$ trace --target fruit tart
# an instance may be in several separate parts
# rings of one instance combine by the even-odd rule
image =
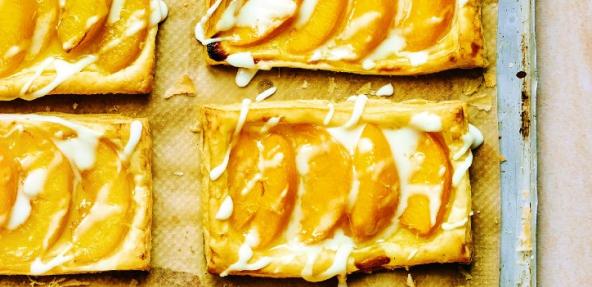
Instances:
[[[6,0],[0,2],[0,83],[0,100],[9,100],[19,98],[30,100],[50,94],[67,94],[146,93],[151,91],[155,56],[155,41],[158,25],[167,15],[167,6],[160,0]]]
[[[151,143],[147,121],[143,119],[133,119],[117,116],[101,116],[97,115],[79,116],[65,115],[1,114],[0,122],[0,274],[44,275],[94,272],[114,270],[144,270],[149,268],[151,239]]]
[[[374,1],[356,0],[207,0],[208,11],[195,28],[195,36],[207,49],[209,63],[214,64],[226,64],[247,69],[268,69],[272,67],[289,67],[326,70],[364,74],[395,75],[413,75],[431,73],[449,69],[483,67],[485,63],[481,27],[480,0],[378,0]]]
[[[469,263],[471,259],[471,190],[468,170],[473,160],[472,149],[482,144],[483,136],[477,128],[469,124],[465,104],[457,101],[439,102],[416,101],[400,103],[367,99],[363,94],[347,102],[299,101],[252,103],[249,99],[234,105],[204,106],[201,111],[202,139],[202,203],[206,261],[209,272],[221,275],[246,275],[277,278],[298,277],[315,282],[337,276],[342,280],[352,272],[394,268],[431,263]]]

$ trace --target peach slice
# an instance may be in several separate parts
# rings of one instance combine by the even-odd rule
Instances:
[[[258,161],[259,163],[259,154],[256,137],[248,133],[241,133],[240,137],[232,150],[230,157],[227,171],[228,175],[228,179],[229,191],[234,203],[234,208],[233,213],[230,219],[233,227],[240,231],[246,231],[249,223],[259,209],[259,200],[262,196],[263,190],[263,186],[259,178]]]
[[[290,30],[290,34],[287,42],[286,43],[287,50],[292,53],[300,53],[307,52],[323,44],[335,31],[347,7],[347,0],[317,0],[316,5],[307,22],[303,23],[301,27],[296,26]]]
[[[390,147],[384,135],[380,129],[374,125],[368,124],[364,129],[358,142],[354,156],[354,163],[359,182],[359,192],[349,215],[350,227],[356,241],[363,241],[375,235],[386,227],[390,222],[394,215],[399,198],[399,181],[398,174]]]
[[[142,45],[146,37],[150,14],[150,0],[135,0],[133,1],[126,1],[121,11],[120,18],[117,22],[107,24],[97,40],[98,54],[97,66],[106,71],[112,73],[120,70],[128,66],[135,61],[141,50]]]
[[[407,15],[398,26],[402,29],[406,42],[406,50],[411,51],[419,51],[433,46],[437,41],[443,37],[450,28],[454,14],[456,1],[452,0],[417,0],[412,1],[411,8]]]
[[[76,207],[73,211],[73,221],[76,227],[72,233],[73,243],[72,252],[75,256],[75,260],[79,262],[90,262],[108,255],[120,243],[128,228],[127,218],[131,203],[131,198],[133,183],[125,167],[120,167],[119,156],[110,143],[101,141],[97,148],[96,162],[93,168],[82,173],[82,188],[74,201]]]
[[[296,170],[294,160],[294,153],[288,141],[281,136],[273,134],[262,136],[247,133],[243,133],[232,151],[228,169],[230,192],[233,199],[235,208],[230,223],[238,230],[244,233],[253,228],[257,230],[259,241],[256,247],[263,247],[269,245],[283,228],[291,213],[296,192]]]
[[[0,77],[7,75],[19,66],[24,58],[27,47],[28,48],[31,36],[33,32],[35,20],[36,4],[36,0],[2,0],[0,4]]]
[[[347,20],[336,39],[335,44],[333,49],[347,49],[349,55],[340,58],[347,60],[357,60],[363,58],[381,42],[384,40],[388,33],[388,28],[394,17],[396,6],[396,1],[388,0],[376,0],[372,1],[362,0],[353,0],[351,4],[352,8]]]
[[[66,0],[60,20],[57,29],[58,37],[62,45],[63,50],[67,52],[75,48],[85,40],[93,38],[101,28],[110,10],[111,0]]]
[[[411,176],[409,183],[421,185],[440,185],[442,191],[439,199],[440,203],[437,211],[430,208],[430,201],[434,197],[429,197],[424,194],[415,194],[409,197],[406,208],[400,218],[400,223],[409,229],[421,235],[429,235],[441,221],[444,215],[450,194],[451,188],[451,183],[452,167],[448,158],[448,151],[445,146],[442,137],[438,134],[426,133],[421,136],[419,140],[416,156],[421,155],[422,160],[417,170]],[[434,215],[436,218],[435,222],[431,222]],[[435,215],[431,212],[438,212]]]
[[[248,0],[241,7],[236,18],[235,26],[231,29],[220,34],[223,37],[232,37],[237,36],[238,40],[232,42],[233,45],[242,46],[255,44],[268,38],[287,24],[295,16],[300,0],[276,0],[272,1],[260,0]]]
[[[33,34],[32,35],[31,45],[28,52],[27,51],[26,61],[30,61],[34,59],[48,47],[51,39],[55,36],[55,28],[58,23],[58,17],[60,9],[58,0],[37,0],[37,17]]]
[[[52,246],[60,233],[60,229],[67,213],[69,207],[74,177],[68,161],[47,135],[41,131],[30,127],[23,131],[15,131],[8,137],[0,138],[3,143],[9,147],[10,152],[20,164],[24,174],[28,176],[32,171],[39,170],[46,172],[43,188],[39,193],[30,199],[31,209],[30,213],[26,220],[14,230],[0,230],[0,254],[4,254],[0,258],[0,265],[10,270],[28,268],[31,261],[42,254]],[[23,246],[30,247],[26,253],[21,252]]]
[[[295,126],[278,126],[275,130],[290,140],[296,151],[296,161],[302,184],[301,204],[302,216],[300,223],[300,237],[304,242],[311,243],[317,242],[331,236],[333,231],[345,213],[352,180],[352,166],[351,157],[345,148],[333,140],[329,133],[322,129],[311,125],[297,125]]]
[[[18,172],[18,166],[13,157],[5,145],[0,143],[0,215],[0,231],[6,224],[10,216],[17,192],[19,175]]]

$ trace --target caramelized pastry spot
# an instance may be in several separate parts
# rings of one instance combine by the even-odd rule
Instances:
[[[26,53],[25,53],[29,45],[34,28],[35,20],[36,0],[5,0],[0,2],[0,77],[7,75],[16,69],[21,63]]]
[[[224,50],[221,44],[221,42],[212,42],[214,43],[210,43],[206,46],[208,55],[212,60],[219,61],[223,61],[226,59],[228,55]]]
[[[357,176],[360,183],[358,194],[351,211],[349,215],[350,226],[355,239],[358,241],[363,241],[375,235],[389,225],[394,214],[399,197],[399,181],[398,174],[389,145],[384,135],[380,129],[374,125],[368,123],[363,131],[357,145],[354,156],[354,164]]]
[[[84,41],[88,39],[92,39],[98,32],[102,26],[109,12],[111,0],[66,0],[60,20],[57,29],[57,34],[63,49],[68,52],[76,47]]]
[[[396,26],[402,30],[407,43],[405,49],[409,51],[421,51],[434,45],[447,33],[451,26],[455,8],[456,1],[452,0],[415,0],[411,2],[411,8],[407,16]]]
[[[444,145],[442,137],[438,134],[425,133],[419,140],[416,156],[421,159],[418,168],[412,175],[409,181],[409,185],[420,190],[408,197],[405,209],[400,218],[400,223],[408,228],[421,235],[429,235],[441,222],[446,210],[450,194],[452,177],[452,168],[448,156],[448,152]],[[439,194],[429,187],[437,187],[441,192]]]
[[[364,272],[369,272],[382,268],[382,267],[390,262],[390,258],[385,256],[378,256],[380,257],[371,258],[364,260],[360,262],[356,262],[355,265],[358,269]]]

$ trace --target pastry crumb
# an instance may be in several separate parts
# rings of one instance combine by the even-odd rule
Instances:
[[[165,92],[164,97],[165,99],[169,99],[175,96],[181,95],[188,96],[192,97],[195,96],[196,91],[195,90],[195,86],[189,75],[185,74],[183,74],[179,80]]]
[[[178,177],[184,176],[184,172],[179,171],[175,171],[173,174],[176,176],[180,176]]]
[[[304,80],[301,86],[302,89],[307,89],[309,86],[309,84],[307,80]]]
[[[367,82],[367,83],[360,87],[355,93],[358,94],[364,94],[368,95],[370,94],[374,94],[372,88],[372,84],[371,82]]]
[[[72,109],[75,110],[77,109],[79,104],[75,102],[72,104]]]
[[[472,279],[472,275],[466,270],[464,268],[459,266],[459,268],[458,269],[460,273],[464,276],[465,280],[467,280],[467,281]]]

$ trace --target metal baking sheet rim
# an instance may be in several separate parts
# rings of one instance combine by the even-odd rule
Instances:
[[[498,14],[497,57],[498,112],[500,135],[500,149],[504,159],[501,165],[501,239],[500,286],[537,286],[536,266],[537,258],[536,249],[537,213],[537,129],[536,125],[537,83],[535,21],[536,0],[500,0]]]

